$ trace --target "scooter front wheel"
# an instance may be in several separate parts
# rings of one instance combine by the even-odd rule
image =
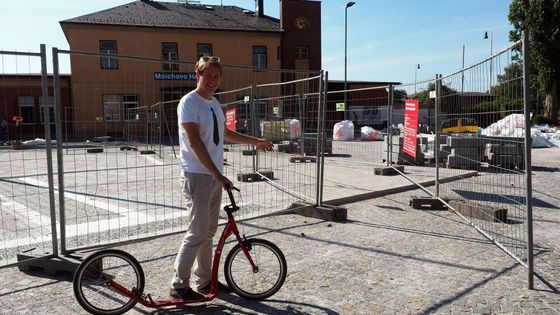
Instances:
[[[233,247],[226,258],[224,268],[225,279],[234,292],[243,297],[249,299],[264,299],[269,297],[276,293],[282,286],[287,276],[287,264],[284,256],[282,252],[276,245],[269,241],[261,239],[248,239],[244,243],[248,250],[251,258],[257,267],[257,271],[254,271],[239,243]]]

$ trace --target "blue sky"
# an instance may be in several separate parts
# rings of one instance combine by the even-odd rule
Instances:
[[[348,9],[348,80],[371,81],[397,81],[405,83],[413,82],[416,73],[418,80],[434,78],[436,73],[449,74],[460,69],[462,61],[462,46],[465,45],[465,66],[484,59],[490,55],[491,39],[483,39],[485,30],[492,34],[492,47],[495,52],[509,45],[508,35],[511,28],[507,16],[511,0],[355,0],[356,4]],[[58,22],[67,19],[128,3],[134,0],[3,0],[0,15],[0,50],[37,52],[41,43],[46,44],[48,54],[53,47],[68,49],[68,45]],[[322,68],[329,72],[329,79],[344,80],[344,11],[347,0],[322,0]],[[254,0],[202,0],[203,4],[233,5],[254,10]],[[279,0],[264,0],[265,14],[279,18]],[[14,72],[4,60],[0,60],[0,73]],[[69,73],[67,61],[61,59],[61,73]],[[50,53],[47,67],[52,71]],[[416,70],[416,64],[420,64],[420,69]]]

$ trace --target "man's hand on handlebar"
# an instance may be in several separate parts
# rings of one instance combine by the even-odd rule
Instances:
[[[221,174],[218,175],[220,176],[214,176],[215,180],[216,180],[221,183],[222,186],[225,190],[230,191],[235,188],[232,182],[226,177]]]

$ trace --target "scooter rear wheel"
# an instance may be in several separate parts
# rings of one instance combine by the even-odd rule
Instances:
[[[87,311],[92,314],[102,314],[106,315],[123,314],[135,306],[136,301],[130,297],[124,295],[117,291],[108,284],[109,280],[115,282],[131,291],[139,294],[143,292],[145,283],[145,279],[142,267],[136,259],[131,255],[121,250],[109,249],[96,252],[85,259],[79,266],[74,274],[73,283],[73,288],[75,296],[79,304]]]

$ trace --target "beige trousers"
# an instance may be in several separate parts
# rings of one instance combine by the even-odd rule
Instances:
[[[187,216],[188,220],[187,229],[178,251],[174,266],[174,274],[171,283],[173,288],[190,288],[189,282],[192,270],[194,272],[194,278],[197,288],[201,288],[210,282],[211,278],[213,238],[216,232],[218,224],[218,218],[220,209],[222,192],[222,187],[220,183],[213,179],[212,175],[182,172],[181,178],[182,184],[182,191],[187,203]],[[193,270],[193,265],[196,260],[196,265]]]

